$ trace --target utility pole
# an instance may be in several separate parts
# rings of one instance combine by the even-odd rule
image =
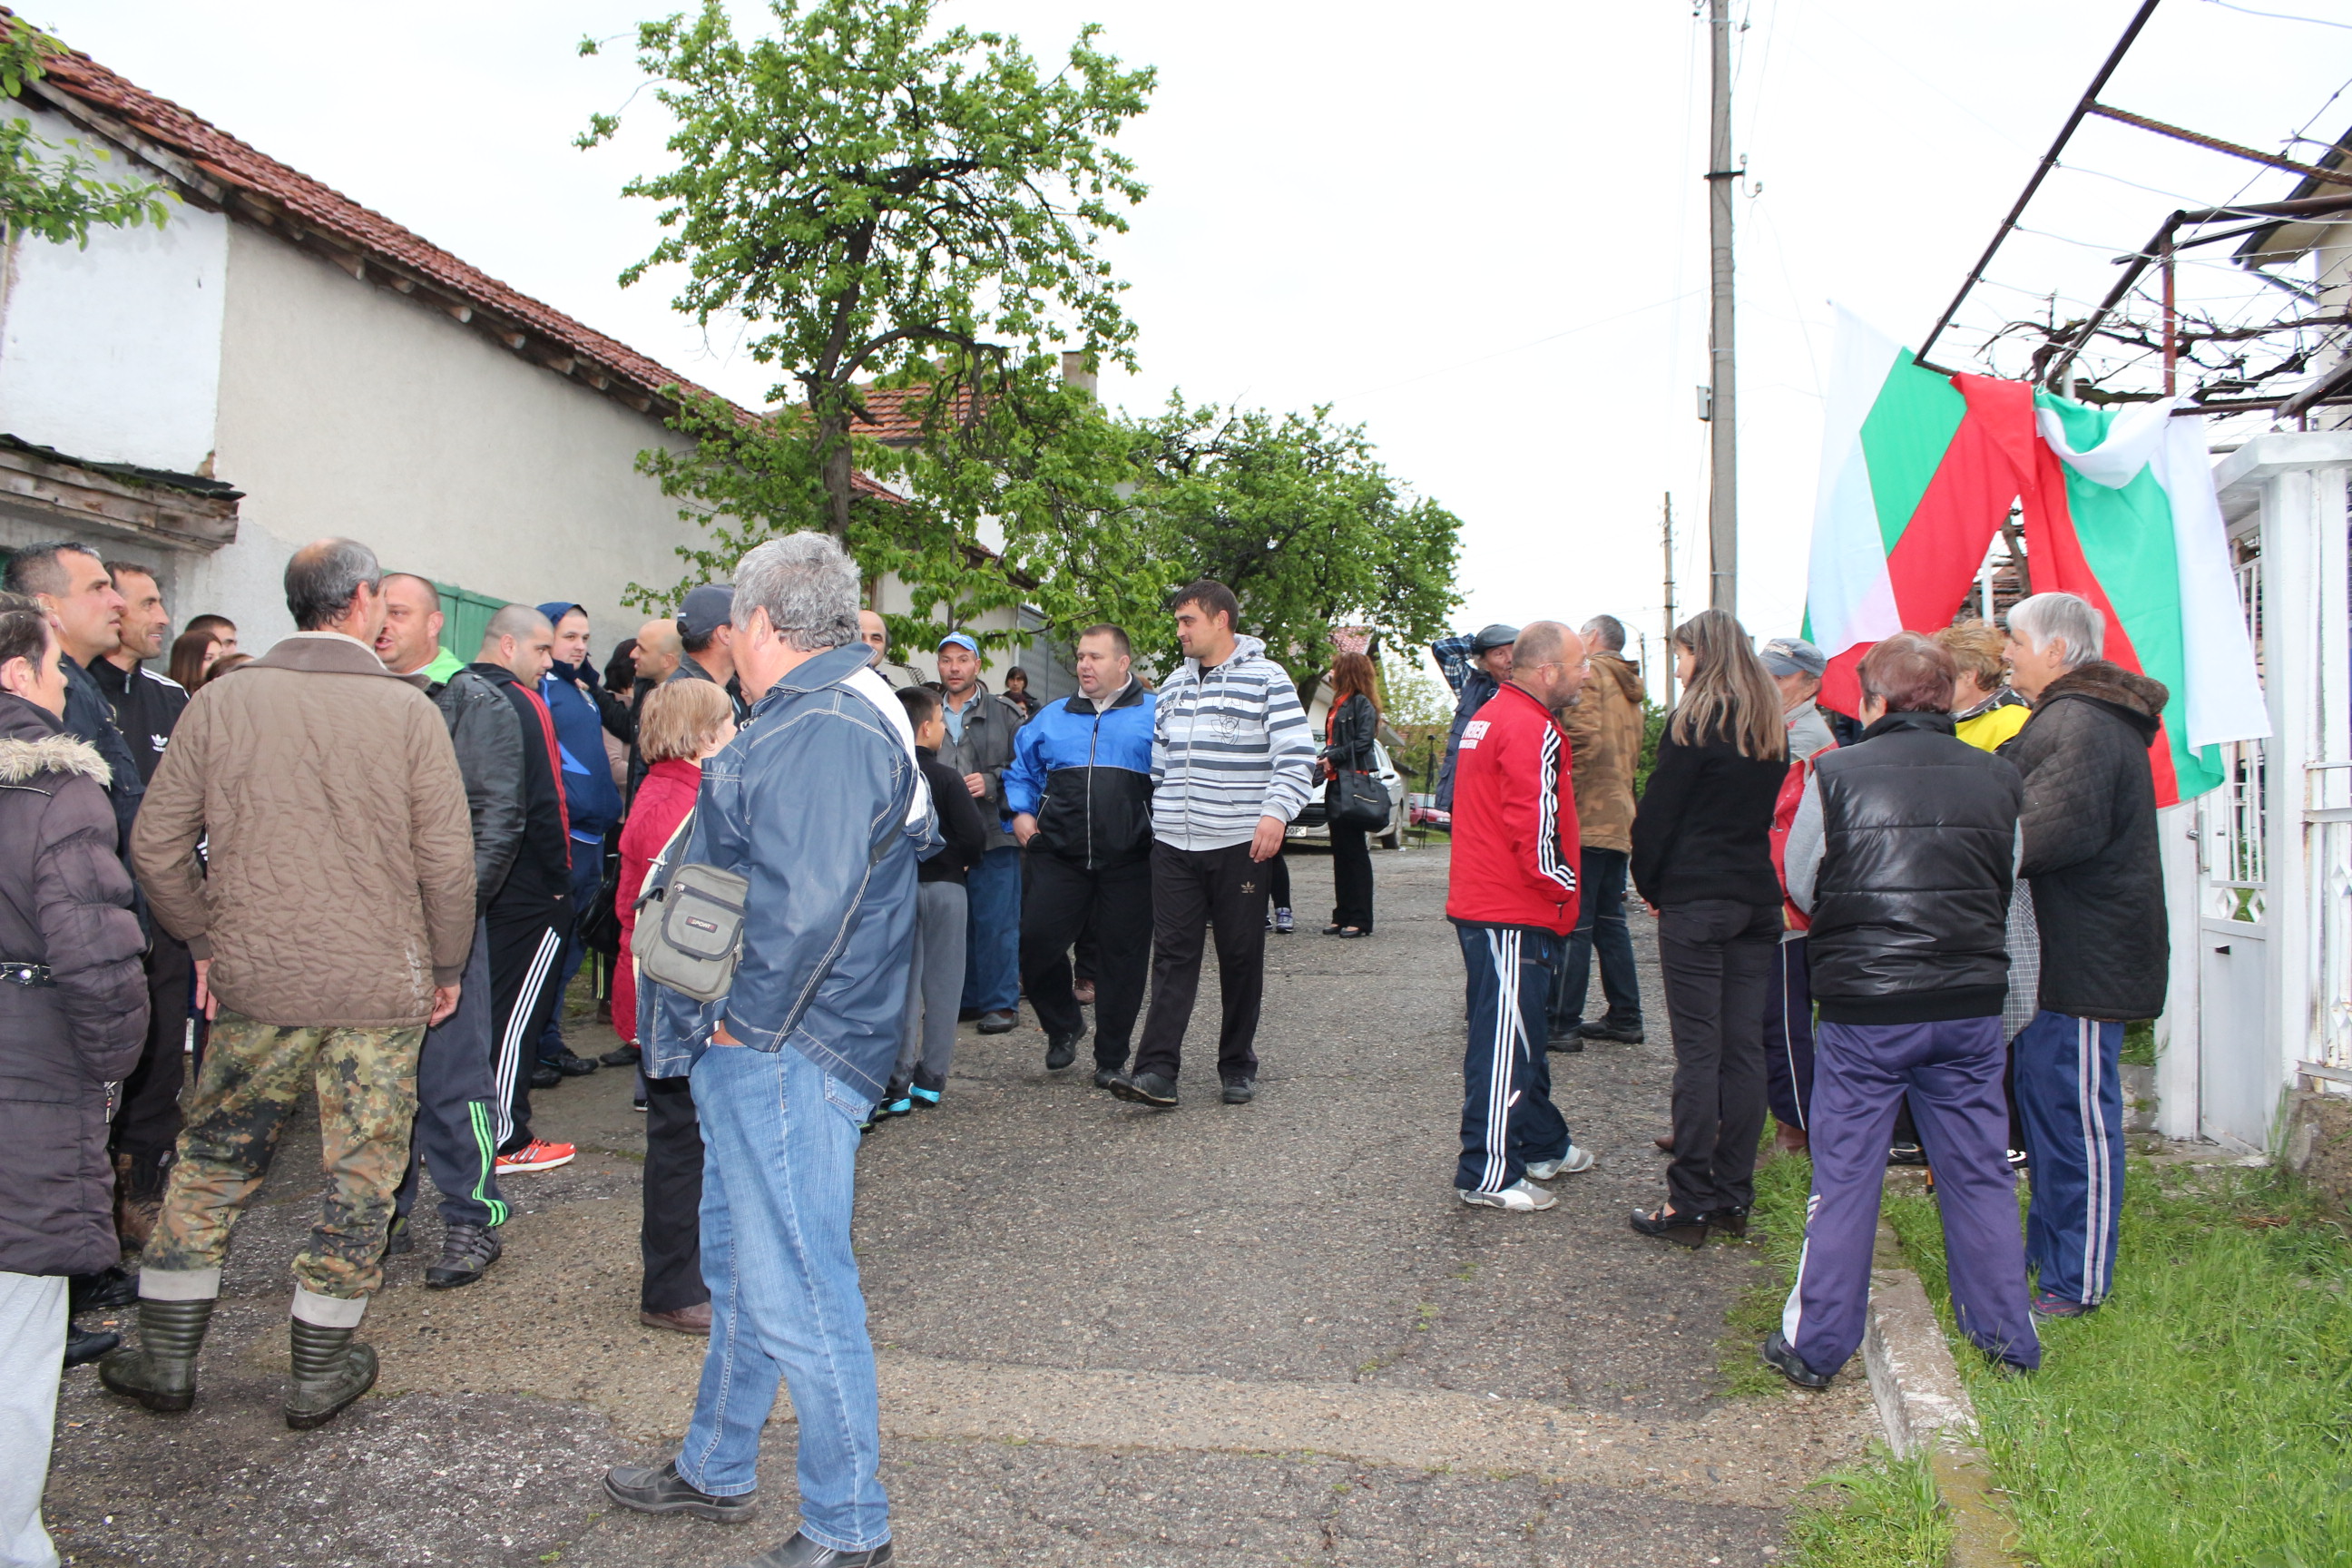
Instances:
[[[1673,653],[1676,610],[1674,569],[1674,531],[1671,492],[1666,492],[1664,502],[1663,518],[1664,636],[1662,641],[1664,707],[1671,708],[1674,704],[1675,675]]]
[[[1732,24],[1727,0],[1709,0],[1712,85],[1708,182],[1710,207],[1711,290],[1709,419],[1711,453],[1709,512],[1710,605],[1736,614],[1738,575],[1734,299],[1733,190],[1740,173],[1733,165],[1730,109]]]

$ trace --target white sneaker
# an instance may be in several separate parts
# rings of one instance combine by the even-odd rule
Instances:
[[[1590,1151],[1571,1143],[1565,1154],[1559,1160],[1532,1163],[1524,1167],[1527,1177],[1538,1181],[1549,1181],[1559,1175],[1580,1173],[1593,1168],[1595,1158]]]
[[[1556,1205],[1558,1200],[1552,1193],[1523,1180],[1496,1193],[1487,1193],[1472,1189],[1457,1189],[1457,1195],[1467,1205],[1494,1207],[1512,1212],[1532,1212],[1545,1210]]]

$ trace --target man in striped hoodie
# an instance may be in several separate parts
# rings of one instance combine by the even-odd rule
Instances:
[[[1197,994],[1205,927],[1213,928],[1220,965],[1222,1012],[1218,1068],[1225,1104],[1246,1104],[1254,1096],[1257,1062],[1253,1045],[1261,1009],[1268,876],[1264,864],[1280,851],[1286,826],[1308,798],[1317,751],[1292,681],[1257,638],[1235,635],[1238,604],[1229,587],[1202,580],[1177,590],[1172,605],[1185,663],[1164,683],[1155,710],[1151,764],[1154,931],[1151,1003],[1133,1067],[1106,1085],[1117,1098],[1161,1110],[1175,1108],[1181,1045]]]

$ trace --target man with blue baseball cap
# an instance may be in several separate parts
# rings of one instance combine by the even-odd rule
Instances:
[[[1013,836],[1002,784],[1003,772],[1014,761],[1014,736],[1026,716],[1022,709],[989,692],[980,675],[980,647],[971,635],[957,630],[941,638],[936,653],[948,742],[940,749],[939,761],[960,775],[980,808],[986,836],[982,858],[967,874],[969,947],[961,1012],[977,1017],[981,1034],[1003,1034],[1015,1027],[1020,990],[1021,851]]]

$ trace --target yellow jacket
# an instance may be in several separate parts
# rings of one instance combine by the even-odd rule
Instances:
[[[1956,716],[1955,734],[1965,742],[1989,752],[1996,752],[2020,731],[2032,715],[2032,709],[2021,696],[2005,687],[1982,704],[1965,714]]]

